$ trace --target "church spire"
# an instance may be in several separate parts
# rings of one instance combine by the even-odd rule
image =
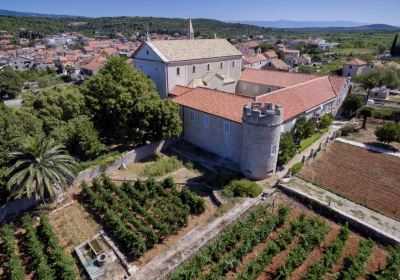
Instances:
[[[147,42],[151,41],[150,40],[149,30],[147,26],[146,33],[145,41]]]
[[[186,33],[187,39],[194,39],[194,33],[191,19],[190,17],[187,27],[187,35]]]

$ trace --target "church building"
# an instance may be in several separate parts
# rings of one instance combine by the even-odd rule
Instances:
[[[229,160],[246,176],[252,179],[263,179],[276,169],[281,133],[291,131],[299,117],[313,118],[317,120],[324,114],[329,112],[336,114],[350,89],[349,79],[344,77],[324,76],[247,68],[242,70],[242,54],[225,39],[195,39],[191,22],[189,21],[187,32],[187,40],[145,41],[134,55],[134,66],[143,72],[156,83],[160,97],[171,97],[173,102],[180,105],[183,122],[183,133],[182,138],[186,141]]]
[[[134,67],[143,72],[156,83],[157,89],[161,97],[166,98],[171,90],[177,85],[194,88],[200,86],[235,93],[236,85],[241,76],[242,60],[242,55],[234,46],[224,39],[195,39],[191,20],[189,20],[187,31],[187,40],[146,40],[133,55]]]

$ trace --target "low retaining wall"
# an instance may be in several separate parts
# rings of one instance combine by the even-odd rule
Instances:
[[[350,229],[363,235],[367,237],[370,237],[384,244],[392,245],[396,245],[400,244],[400,240],[358,219],[353,217],[342,211],[333,208],[329,206],[317,199],[307,194],[292,188],[286,185],[282,184],[278,184],[277,187],[285,193],[291,196],[300,202],[308,204],[312,207],[312,210],[326,217],[335,221],[335,222],[343,224],[347,222]]]
[[[160,152],[165,149],[170,145],[178,141],[174,139],[172,140],[166,140],[160,141],[139,147],[130,151],[123,155],[112,163],[105,167],[95,167],[84,170],[80,172],[70,186],[74,185],[79,184],[84,180],[90,181],[92,179],[104,173],[110,172],[119,169],[123,163],[124,164],[127,165],[131,163],[137,162],[154,155]],[[29,209],[36,205],[37,201],[33,198],[22,197],[22,198],[14,200],[4,205],[0,206],[0,224],[6,222],[9,218]]]

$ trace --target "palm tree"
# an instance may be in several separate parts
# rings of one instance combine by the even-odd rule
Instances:
[[[7,175],[8,179],[7,186],[13,196],[19,198],[26,194],[29,198],[33,195],[37,198],[43,199],[48,198],[53,199],[56,195],[56,190],[62,191],[66,189],[70,181],[75,177],[77,164],[73,158],[65,151],[63,146],[57,145],[53,139],[46,139],[41,136],[35,136],[24,139],[20,148],[17,152],[10,153],[10,159],[13,164],[8,170]]]

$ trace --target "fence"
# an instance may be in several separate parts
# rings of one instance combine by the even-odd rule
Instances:
[[[334,141],[336,137],[336,131],[332,133],[332,135],[327,137],[325,141],[321,141],[317,149],[311,149],[309,156],[303,155],[301,162],[303,163],[306,163],[311,160],[315,158],[317,154],[321,151],[323,151],[326,149],[330,142]]]
[[[127,165],[131,163],[137,162],[154,155],[165,149],[170,145],[178,141],[174,139],[172,140],[164,140],[139,147],[130,151],[123,155],[112,163],[105,167],[100,167],[98,166],[84,170],[80,172],[70,186],[80,184],[84,180],[90,181],[92,179],[104,173],[110,172],[119,169],[123,165]],[[22,197],[22,198],[14,200],[4,205],[0,206],[0,223],[6,222],[9,218],[29,209],[33,207],[37,204],[38,200],[34,198]]]

